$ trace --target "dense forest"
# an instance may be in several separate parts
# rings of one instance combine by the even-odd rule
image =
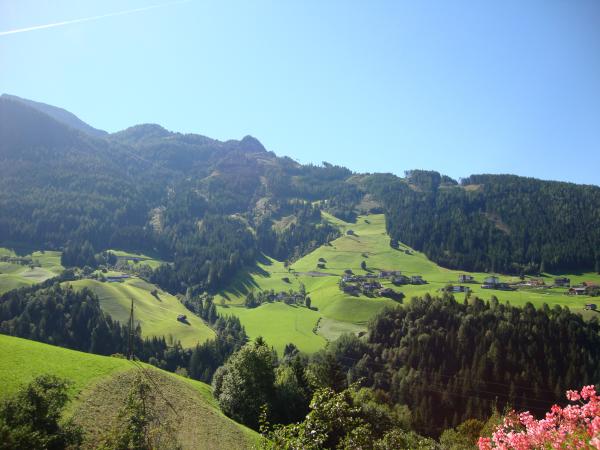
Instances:
[[[387,228],[392,237],[426,253],[431,259],[443,266],[468,270],[513,273],[535,273],[549,271],[600,270],[600,188],[595,186],[581,186],[569,183],[544,181],[509,175],[475,175],[462,180],[460,184],[435,172],[409,171],[405,180],[397,180],[386,184],[372,183],[386,207]]]
[[[404,307],[384,311],[370,324],[367,342],[349,338],[335,345],[333,351],[338,363],[347,370],[348,381],[361,381],[368,386],[386,393],[392,403],[405,404],[411,410],[415,430],[430,435],[439,435],[445,428],[454,427],[468,419],[487,419],[495,409],[503,411],[506,406],[542,415],[552,404],[562,402],[567,389],[600,382],[600,325],[597,319],[586,321],[579,315],[560,307],[536,309],[530,304],[521,309],[502,304],[495,297],[489,302],[474,298],[462,303],[449,296],[434,298],[427,295],[423,298],[414,298]]]

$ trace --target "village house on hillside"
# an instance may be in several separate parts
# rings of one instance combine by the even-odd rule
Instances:
[[[558,287],[570,287],[570,279],[565,277],[558,277],[554,279],[554,285]]]
[[[593,311],[597,310],[597,305],[593,303],[588,303],[590,304],[586,304],[585,307],[586,310],[593,310]]]
[[[484,279],[484,283],[482,284],[487,285],[494,286],[500,283],[500,279],[498,277],[494,276],[489,276]]]
[[[382,270],[379,274],[379,278],[387,278],[399,276],[401,275],[401,271],[386,270]]]
[[[397,286],[402,285],[408,284],[410,281],[410,280],[407,276],[403,275],[398,275],[400,276],[397,276],[392,279],[392,283]]]
[[[410,283],[414,285],[426,284],[426,283],[425,279],[424,281],[421,275],[414,275],[410,277]]]
[[[469,283],[474,282],[474,277],[470,275],[462,274],[460,274],[458,278],[458,282],[461,283]]]
[[[587,295],[589,291],[589,288],[585,286],[575,286],[577,287],[572,287],[568,290],[568,294],[571,295]]]

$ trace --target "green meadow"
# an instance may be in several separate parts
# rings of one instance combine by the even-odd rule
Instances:
[[[206,384],[157,369],[151,366],[122,359],[85,353],[0,334],[0,399],[15,392],[18,388],[42,374],[51,374],[70,380],[69,396],[71,401],[65,412],[65,417],[71,417],[86,430],[83,448],[96,448],[99,440],[115,423],[119,409],[136,375],[148,378],[158,399],[157,406],[160,410],[161,421],[170,423],[179,441],[184,448],[195,448],[218,449],[224,448],[241,449],[251,448],[258,438],[256,433],[224,416],[211,393],[211,388]],[[163,403],[165,398],[169,399],[170,406]]]
[[[199,343],[214,337],[214,333],[202,320],[186,309],[176,297],[159,289],[154,285],[136,277],[134,277],[118,282],[102,282],[91,279],[85,279],[69,282],[76,289],[90,288],[98,296],[102,310],[108,313],[115,319],[126,324],[130,316],[131,302],[132,298],[134,302],[134,315],[135,321],[140,323],[143,336],[160,336],[171,337],[180,341],[184,347],[192,347]],[[188,323],[183,323],[177,320],[177,316],[181,314],[186,315]],[[151,293],[156,289],[156,296]]]
[[[157,258],[152,257],[142,253],[126,252],[126,251],[110,249],[109,252],[111,252],[120,259],[124,260],[135,265],[139,264],[142,265],[147,265],[153,269],[155,269],[165,262]]]
[[[16,288],[27,286],[44,281],[61,273],[64,269],[60,262],[61,252],[55,251],[31,251],[17,252],[13,249],[4,248],[0,248],[0,256],[7,256],[14,257],[18,256],[31,258],[36,265],[33,269],[26,265],[0,261],[0,294]],[[37,267],[38,263],[41,267]]]
[[[385,227],[385,218],[383,214],[359,216],[356,223],[348,223],[324,213],[325,218],[340,228],[341,237],[319,248],[295,262],[287,269],[282,262],[266,257],[255,266],[238,275],[230,287],[220,292],[216,300],[221,314],[233,314],[239,317],[251,337],[262,336],[277,349],[281,350],[286,343],[293,342],[302,350],[309,352],[315,351],[315,344],[334,339],[344,332],[359,332],[365,330],[369,320],[385,307],[399,305],[395,301],[385,298],[354,297],[341,292],[338,283],[345,270],[350,269],[356,274],[377,273],[381,270],[400,270],[405,276],[420,275],[428,282],[423,285],[406,285],[393,288],[404,293],[407,299],[427,293],[436,294],[448,284],[458,284],[458,275],[465,274],[474,276],[476,282],[469,285],[475,295],[486,300],[495,295],[500,301],[520,306],[530,302],[539,308],[542,304],[568,306],[571,310],[590,316],[596,314],[582,310],[585,304],[594,301],[585,296],[577,297],[567,296],[565,288],[525,288],[515,291],[502,291],[482,289],[480,285],[489,274],[468,272],[445,269],[432,262],[423,254],[401,244],[399,249],[391,249]],[[253,310],[242,307],[247,292],[273,289],[277,291],[299,290],[300,283],[304,284],[314,310],[277,303],[263,305]],[[545,274],[544,279],[547,285],[551,285],[554,276],[565,275],[575,284],[585,281],[594,281],[600,284],[600,275],[592,273],[577,274]],[[504,282],[515,282],[518,278],[496,274]],[[315,328],[318,335],[324,339],[320,341],[307,338]],[[455,294],[456,299],[463,299],[465,294]],[[362,261],[366,262],[366,270],[361,269]],[[393,287],[388,280],[382,285]],[[324,261],[325,268],[317,268]]]

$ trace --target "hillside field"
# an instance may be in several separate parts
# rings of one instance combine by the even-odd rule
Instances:
[[[159,289],[154,285],[136,277],[131,278],[118,282],[103,282],[91,279],[85,279],[69,282],[76,289],[88,288],[95,292],[99,299],[101,308],[115,319],[124,324],[130,319],[131,298],[134,300],[134,319],[141,324],[143,336],[160,336],[171,337],[180,341],[184,347],[191,347],[213,337],[214,333],[202,320],[186,309],[176,297]],[[188,323],[183,323],[177,320],[177,316],[181,314],[186,315]],[[151,293],[154,289],[157,293],[156,297]]]
[[[16,252],[15,249],[4,248],[0,248],[0,257],[4,256],[13,257],[19,256],[31,258],[37,264],[42,266],[31,269],[30,266],[13,263],[0,261],[0,294],[20,287],[27,286],[44,281],[60,274],[64,269],[60,262],[61,252],[55,251],[34,251]]]
[[[183,449],[246,449],[251,447],[258,437],[256,433],[224,416],[220,411],[208,385],[142,364],[122,359],[79,352],[24,339],[0,335],[0,398],[12,394],[20,387],[42,374],[53,374],[71,381],[70,394],[71,401],[65,413],[86,429],[84,448],[94,448],[100,436],[110,430],[115,422],[118,412],[135,376],[147,377],[156,390],[161,390],[155,394],[162,422],[172,426]],[[173,409],[163,401],[168,397]]]
[[[592,300],[587,296],[575,297],[567,296],[565,288],[531,288],[514,291],[503,291],[484,289],[480,286],[487,273],[473,273],[442,268],[431,261],[423,254],[400,244],[400,249],[392,249],[385,228],[385,216],[381,214],[359,216],[356,223],[347,223],[323,212],[324,217],[339,228],[343,235],[330,243],[322,246],[286,268],[282,262],[266,257],[254,267],[240,274],[230,287],[220,292],[217,299],[220,313],[239,316],[251,337],[262,336],[280,351],[287,342],[294,342],[302,351],[313,352],[318,341],[306,338],[318,324],[317,334],[328,340],[335,338],[344,332],[358,332],[365,329],[367,322],[385,306],[397,306],[398,302],[385,298],[354,297],[343,293],[337,285],[345,269],[350,269],[356,274],[377,273],[381,270],[400,270],[405,276],[420,275],[428,282],[423,285],[406,285],[393,288],[404,293],[408,301],[412,296],[437,293],[449,283],[458,284],[458,275],[465,274],[474,276],[476,283],[468,284],[474,295],[486,300],[495,295],[501,301],[517,306],[530,302],[539,307],[545,304],[567,306],[572,310],[590,316],[595,313],[583,311],[584,305]],[[281,291],[298,290],[302,282],[317,311],[310,311],[304,307],[289,306],[282,303],[265,305],[252,309],[243,308],[244,296],[251,290],[270,290]],[[594,281],[600,284],[600,275],[592,273],[578,274],[545,274],[546,284],[552,284],[553,276],[566,275],[575,284],[585,281]],[[519,281],[514,277],[498,275],[502,282]],[[325,268],[317,268],[320,259],[324,260]],[[361,270],[361,261],[366,262],[367,270]],[[393,287],[388,280],[382,285]],[[459,299],[466,294],[454,294]]]

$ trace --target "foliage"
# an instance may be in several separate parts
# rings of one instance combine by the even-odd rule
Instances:
[[[302,422],[284,426],[275,426],[271,431],[263,413],[261,432],[265,438],[261,443],[262,449],[390,449],[437,449],[437,444],[431,440],[403,430],[399,427],[403,425],[403,419],[399,419],[396,411],[382,403],[376,403],[373,392],[363,389],[358,390],[357,386],[350,386],[349,388],[337,393],[329,388],[317,389],[310,403],[310,411]]]
[[[475,271],[505,272],[518,274],[560,270],[567,271],[593,269],[600,258],[598,251],[600,247],[600,188],[507,175],[474,175],[462,181],[461,185],[444,184],[436,172],[411,171],[405,181],[397,179],[381,185],[372,180],[371,186],[385,205],[388,232],[391,236],[427,254],[430,259],[446,267]]]
[[[230,357],[226,364],[217,369],[213,378],[213,393],[224,413],[235,420],[257,430],[261,405],[273,405],[275,397],[275,375],[274,371],[275,361],[273,353],[262,340],[260,339],[246,345]]]
[[[98,298],[88,289],[76,290],[69,286],[64,287],[59,284],[46,283],[36,286],[11,291],[0,296],[0,332],[11,335],[82,351],[105,355],[118,353],[127,354],[128,350],[129,328],[121,325],[100,309]],[[188,355],[177,341],[169,348],[164,337],[142,339],[139,325],[133,332],[133,345],[136,357],[144,361],[152,360],[161,367],[173,371],[178,367],[187,365]]]
[[[513,411],[508,414],[501,425],[495,430],[491,438],[483,437],[479,439],[478,444],[480,450],[502,449],[529,450],[541,448],[561,448],[596,449],[600,448],[600,399],[593,385],[582,387],[580,392],[569,390],[567,394],[568,401],[580,403],[571,404],[563,408],[554,404],[543,420],[536,420],[529,411],[518,414]]]
[[[67,388],[69,383],[52,375],[43,375],[36,378],[26,386],[20,389],[14,396],[3,401],[0,405],[0,449],[12,450],[29,448],[54,450],[63,449],[80,444],[82,440],[82,432],[69,421],[60,424],[61,414],[68,401]]]
[[[502,409],[507,405],[517,408],[529,408],[540,415],[549,402],[558,401],[565,385],[600,379],[600,327],[597,320],[584,321],[581,316],[561,307],[536,309],[530,303],[522,309],[500,304],[494,298],[489,304],[474,298],[459,304],[450,295],[435,299],[427,295],[423,299],[413,298],[408,306],[386,310],[371,323],[367,348],[361,355],[356,346],[342,347],[333,355],[338,362],[352,364],[348,374],[350,381],[365,377],[368,386],[389,392],[390,401],[408,405],[413,413],[415,430],[430,435],[438,435],[445,429],[472,418],[486,419],[496,407]]]
[[[156,406],[156,395],[153,391],[153,387],[138,373],[131,386],[130,390],[118,415],[115,427],[100,446],[100,450],[149,450],[156,449],[175,450],[180,448],[173,430],[167,425],[161,423],[160,414]]]

